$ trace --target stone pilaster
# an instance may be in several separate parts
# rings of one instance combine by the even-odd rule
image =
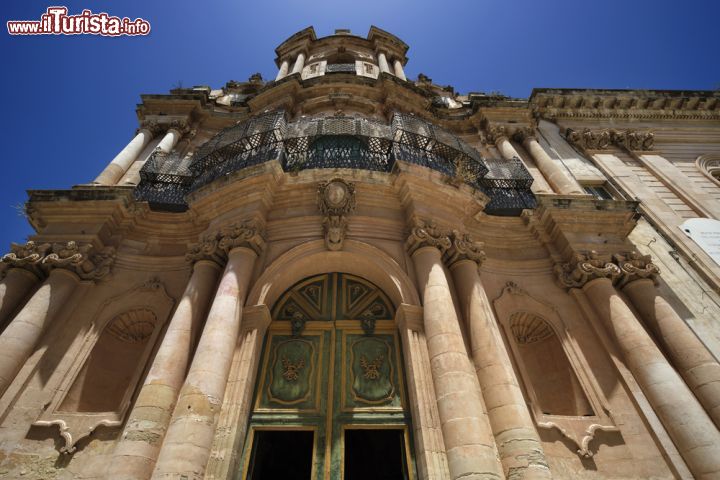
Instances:
[[[502,477],[489,431],[483,402],[477,377],[467,354],[450,289],[443,266],[442,255],[452,244],[447,234],[432,223],[419,223],[413,228],[406,245],[413,260],[424,307],[423,316],[431,369],[451,479],[498,479]]]
[[[451,237],[452,245],[445,253],[444,259],[452,274],[460,306],[468,327],[472,356],[491,428],[490,437],[492,442],[493,436],[506,478],[529,479],[550,479],[551,475],[543,449],[513,369],[512,364],[479,274],[478,268],[486,257],[481,244],[476,242],[469,236],[454,231]]]

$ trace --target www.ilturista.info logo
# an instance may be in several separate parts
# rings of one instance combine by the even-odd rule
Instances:
[[[7,21],[7,27],[9,35],[75,35],[84,34],[108,36],[122,36],[149,35],[151,28],[150,23],[142,18],[132,20],[109,15],[105,12],[99,13],[93,13],[87,8],[77,15],[68,15],[68,7],[60,6],[47,7],[46,13],[42,15],[39,21],[26,20],[22,21]]]

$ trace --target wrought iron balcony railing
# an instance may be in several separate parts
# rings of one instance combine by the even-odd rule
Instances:
[[[519,159],[505,160],[483,158],[477,151],[455,136],[414,116],[396,113],[389,125],[365,118],[340,116],[316,118],[304,118],[288,123],[283,111],[262,114],[223,130],[197,150],[193,157],[181,158],[156,151],[141,171],[141,182],[136,191],[137,198],[148,201],[153,209],[179,211],[187,208],[184,196],[219,178],[248,167],[276,159],[280,161],[285,171],[294,172],[306,169],[343,168],[390,172],[397,161],[415,164],[435,170],[457,181],[463,182],[488,194],[491,200],[485,209],[487,213],[499,215],[518,215],[522,209],[535,207],[535,200],[530,190],[532,177]]]

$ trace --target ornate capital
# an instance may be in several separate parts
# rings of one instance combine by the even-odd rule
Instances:
[[[521,127],[517,128],[513,134],[513,139],[522,144],[524,142],[527,140],[536,140],[535,129],[531,127]]]
[[[613,145],[632,151],[652,150],[654,143],[654,135],[651,131],[640,132],[630,129],[624,131],[607,129],[599,130],[591,130],[587,128],[579,131],[568,128],[565,133],[567,141],[579,149],[588,150],[603,150],[609,148]]]
[[[336,178],[329,181],[319,183],[317,191],[317,198],[318,208],[323,216],[322,222],[324,233],[326,247],[330,250],[335,251],[342,249],[348,226],[348,221],[346,216],[354,211],[356,204],[355,189],[355,185],[340,178]]]
[[[22,268],[30,271],[39,277],[43,277],[42,266],[42,261],[51,245],[47,243],[38,245],[35,241],[29,241],[24,244],[11,243],[11,252],[3,255],[0,261],[8,268]]]
[[[54,243],[52,246],[52,252],[45,256],[42,261],[43,267],[47,269],[60,268],[66,269],[71,271],[78,275],[82,280],[99,280],[106,276],[110,271],[115,259],[115,249],[111,247],[106,248],[101,252],[93,253],[94,247],[90,244],[79,245],[76,241],[70,241],[66,243]]]
[[[255,222],[244,222],[242,223],[230,225],[221,229],[218,235],[218,247],[228,254],[232,249],[240,247],[250,248],[258,255],[264,250],[265,244],[264,237],[260,229]]]
[[[428,246],[438,248],[442,254],[451,247],[452,243],[447,232],[441,229],[432,221],[417,221],[410,234],[406,242],[406,246],[408,253],[412,255],[417,249]]]
[[[143,129],[149,131],[153,136],[157,136],[163,131],[163,127],[155,121],[146,120],[141,123],[140,127],[136,133]]]
[[[621,275],[619,282],[619,286],[623,286],[637,279],[651,279],[655,284],[657,281],[657,277],[660,273],[659,267],[652,263],[652,259],[651,255],[643,255],[635,251],[624,254],[617,254],[613,255],[613,259],[620,269]]]
[[[450,266],[461,260],[470,260],[476,263],[479,267],[486,258],[486,254],[482,249],[484,243],[474,241],[470,235],[466,233],[462,234],[457,230],[453,230],[450,236],[451,244],[450,248],[446,251],[443,258],[446,264]]]
[[[194,263],[201,260],[210,260],[222,266],[225,262],[225,251],[219,247],[219,236],[217,232],[215,233],[203,235],[200,242],[196,243],[190,245],[188,251],[185,256],[186,261],[190,263]]]
[[[601,255],[594,251],[584,254],[575,254],[571,261],[566,263],[557,263],[554,269],[560,285],[566,288],[580,288],[590,281],[599,278],[609,278],[613,282],[621,276],[621,271],[619,267],[613,263],[610,255]]]
[[[509,136],[507,129],[504,125],[488,124],[486,128],[486,135],[487,141],[493,144],[497,144],[503,138],[507,139]]]
[[[178,131],[181,136],[186,134],[190,132],[190,126],[186,120],[172,120],[167,126],[168,130],[172,129]]]

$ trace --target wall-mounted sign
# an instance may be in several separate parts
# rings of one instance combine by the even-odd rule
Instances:
[[[714,260],[716,264],[720,265],[720,220],[704,218],[693,218],[686,221],[678,227],[694,241]]]

